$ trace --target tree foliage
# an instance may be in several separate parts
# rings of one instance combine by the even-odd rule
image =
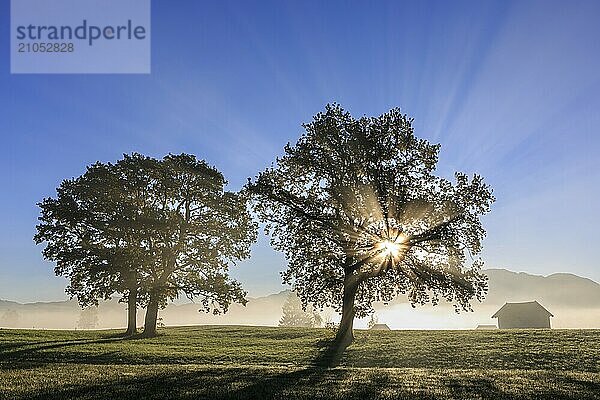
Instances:
[[[456,172],[454,182],[434,175],[440,147],[414,136],[411,119],[395,108],[378,117],[354,118],[335,103],[315,116],[312,122],[303,125],[305,131],[296,144],[286,146],[284,155],[247,186],[256,195],[255,210],[271,235],[274,248],[285,253],[289,266],[283,274],[283,281],[291,285],[305,305],[308,301],[318,307],[332,306],[343,313],[340,330],[345,329],[344,321],[370,314],[373,301],[389,301],[399,294],[407,294],[411,304],[436,303],[442,298],[455,304],[458,309],[470,309],[469,301],[474,298],[482,300],[487,287],[486,278],[479,272],[483,262],[478,258],[485,233],[479,217],[488,212],[493,201],[491,190],[477,174],[470,178],[465,174]]]
[[[34,240],[38,243],[46,242],[43,257],[56,262],[55,274],[68,277],[70,281],[67,292],[78,299],[82,306],[96,305],[99,299],[108,299],[115,293],[136,293],[131,308],[139,304],[147,307],[146,324],[152,335],[155,331],[158,309],[181,294],[200,300],[203,309],[224,312],[232,301],[245,303],[245,294],[239,283],[228,277],[229,263],[248,258],[250,246],[256,239],[256,226],[246,208],[246,195],[223,190],[226,182],[222,174],[214,168],[190,155],[169,155],[160,160],[133,153],[114,163],[97,163],[88,168],[85,174],[78,178],[63,181],[57,190],[57,197],[44,199],[39,205],[42,211]],[[135,314],[129,318],[135,328]]]
[[[229,278],[228,271],[230,263],[249,257],[251,244],[256,240],[256,227],[246,206],[246,195],[223,190],[226,183],[222,173],[189,155],[169,156],[157,164],[155,185],[149,192],[148,204],[152,214],[147,223],[150,233],[145,244],[152,260],[145,272],[144,292],[148,294],[148,313],[157,306],[161,307],[182,293],[192,299],[199,298],[204,309],[215,313],[226,312],[229,304],[233,301],[245,304],[245,294],[239,283]]]
[[[37,205],[42,209],[34,239],[38,244],[47,243],[42,253],[45,258],[56,263],[55,274],[70,278],[66,292],[77,299],[82,307],[98,305],[98,300],[106,300],[116,293],[124,294],[128,291],[127,277],[129,273],[138,270],[145,257],[142,251],[140,231],[139,227],[145,195],[144,190],[148,184],[149,178],[140,173],[142,169],[138,162],[143,158],[136,156],[126,156],[124,160],[116,164],[98,162],[88,167],[85,173],[78,178],[64,180],[57,189],[57,196],[46,198]]]

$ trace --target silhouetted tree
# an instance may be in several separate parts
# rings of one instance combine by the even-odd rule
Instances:
[[[155,336],[158,310],[182,293],[191,299],[199,297],[204,310],[215,313],[226,312],[230,302],[246,303],[245,294],[239,283],[231,279],[228,274],[229,264],[249,257],[251,244],[256,240],[257,227],[248,211],[245,194],[224,191],[225,179],[219,171],[190,155],[168,155],[159,162],[154,172],[154,183],[149,192],[147,203],[151,211],[145,224],[149,233],[145,241],[152,261],[144,266],[143,292],[147,294],[147,310],[145,319],[144,336]]]
[[[373,301],[389,301],[398,294],[407,293],[411,304],[437,303],[440,297],[454,303],[457,309],[470,309],[469,301],[474,298],[481,300],[487,289],[486,277],[479,272],[483,262],[477,258],[485,232],[480,222],[480,216],[488,212],[494,199],[489,188],[478,174],[469,179],[465,174],[456,173],[454,182],[434,175],[440,148],[414,136],[411,119],[395,108],[380,116],[355,119],[338,105],[328,105],[324,113],[317,114],[312,122],[303,125],[305,132],[294,146],[288,144],[282,157],[278,158],[274,166],[261,173],[248,187],[256,196],[255,210],[271,235],[272,246],[285,253],[289,266],[283,274],[284,282],[292,285],[304,304],[311,303],[318,307],[331,306],[343,314],[336,337],[338,349],[346,348],[353,340],[352,325],[355,316],[364,317],[371,311]]]
[[[81,311],[79,319],[77,323],[77,327],[81,329],[95,329],[99,323],[98,310],[97,306],[91,306],[86,308]]]
[[[38,244],[47,242],[43,254],[46,259],[56,262],[55,273],[68,278],[70,282],[66,290],[72,297],[76,297],[82,307],[97,306],[99,300],[109,300],[116,292],[122,295],[121,300],[128,303],[128,335],[136,332],[136,311],[139,300],[140,270],[142,265],[148,258],[144,241],[147,234],[143,230],[148,211],[146,201],[153,176],[147,172],[155,167],[156,161],[137,154],[127,155],[115,164],[98,162],[89,167],[83,175],[75,179],[64,180],[57,189],[57,198],[45,198],[39,205],[41,214],[34,239]]]
[[[311,307],[307,310],[304,309],[302,304],[298,297],[294,294],[290,293],[283,305],[282,310],[283,314],[279,322],[279,327],[319,327],[322,323],[322,317]]]
[[[82,306],[98,305],[98,299],[108,299],[117,292],[128,298],[128,333],[134,333],[136,328],[136,304],[147,307],[145,319],[144,334],[149,337],[155,334],[159,308],[182,293],[191,298],[200,297],[203,308],[217,313],[226,311],[231,301],[245,302],[244,293],[239,284],[228,277],[228,264],[248,257],[250,245],[256,240],[256,226],[247,209],[245,195],[224,191],[225,180],[220,172],[190,155],[169,155],[159,160],[133,153],[114,164],[95,163],[80,178],[63,181],[57,191],[57,199],[48,198],[39,204],[42,211],[34,240],[38,243],[47,242],[43,254],[45,258],[56,262],[55,273],[71,279],[66,292],[76,297]]]

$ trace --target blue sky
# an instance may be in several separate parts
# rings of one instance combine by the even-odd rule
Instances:
[[[152,73],[148,75],[11,75],[9,69],[9,1],[0,2],[0,96],[0,131],[3,156],[0,161],[0,298],[24,301],[64,299],[65,280],[54,277],[51,264],[44,262],[32,240],[37,214],[36,202],[52,194],[62,179],[79,175],[91,162],[117,160],[122,153],[135,151],[159,157],[170,152],[191,152],[220,168],[234,190],[269,164],[289,141],[294,142],[301,133],[300,125],[330,102],[337,101],[355,115],[377,115],[397,105],[414,118],[417,135],[442,144],[439,173],[448,176],[455,170],[481,173],[494,188],[498,200],[485,222],[488,232],[484,253],[488,267],[501,267],[538,274],[570,272],[600,281],[597,257],[597,228],[600,224],[597,200],[600,194],[600,135],[600,2],[498,1],[323,2],[319,1],[181,1],[176,3],[154,0],[152,6]],[[279,290],[284,258],[270,250],[264,238],[255,248],[252,259],[234,272],[252,296]]]

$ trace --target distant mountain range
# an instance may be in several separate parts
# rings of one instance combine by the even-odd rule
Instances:
[[[589,279],[580,277],[576,275],[567,273],[558,273],[547,276],[532,275],[522,272],[517,273],[503,269],[491,269],[484,271],[489,279],[489,292],[485,303],[502,304],[508,302],[526,301],[534,299],[541,303],[561,307],[600,308],[600,284]]]
[[[494,311],[506,302],[537,300],[554,314],[553,326],[567,328],[600,328],[600,284],[589,279],[566,273],[554,274],[545,277],[501,269],[490,269],[484,271],[489,278],[489,293],[484,303],[473,303],[474,313],[455,314],[449,304],[411,308],[405,297],[396,298],[390,305],[376,304],[376,314],[381,323],[386,323],[393,329],[470,329],[479,323],[494,323],[491,317]],[[246,307],[234,303],[227,314],[217,316],[200,312],[197,303],[171,304],[159,314],[166,325],[218,324],[255,325],[277,325],[283,303],[291,292],[286,290],[276,294],[250,299]],[[81,311],[76,301],[20,303],[0,299],[0,327],[63,329],[76,329]],[[116,301],[101,303],[98,309],[98,328],[112,328],[125,326],[125,305]],[[338,316],[331,310],[325,310],[324,317],[335,320]],[[365,320],[356,322],[359,328],[366,325]],[[143,310],[139,311],[139,325],[143,320]]]

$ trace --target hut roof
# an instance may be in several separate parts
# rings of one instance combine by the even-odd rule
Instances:
[[[375,324],[369,329],[374,330],[391,330],[387,324]]]
[[[527,313],[542,312],[546,314],[551,317],[554,316],[550,312],[536,301],[530,301],[532,302],[505,303],[491,318],[498,318],[504,315],[510,314],[521,313]]]
[[[497,326],[493,324],[480,324],[475,328],[478,330],[488,330],[497,329]]]

